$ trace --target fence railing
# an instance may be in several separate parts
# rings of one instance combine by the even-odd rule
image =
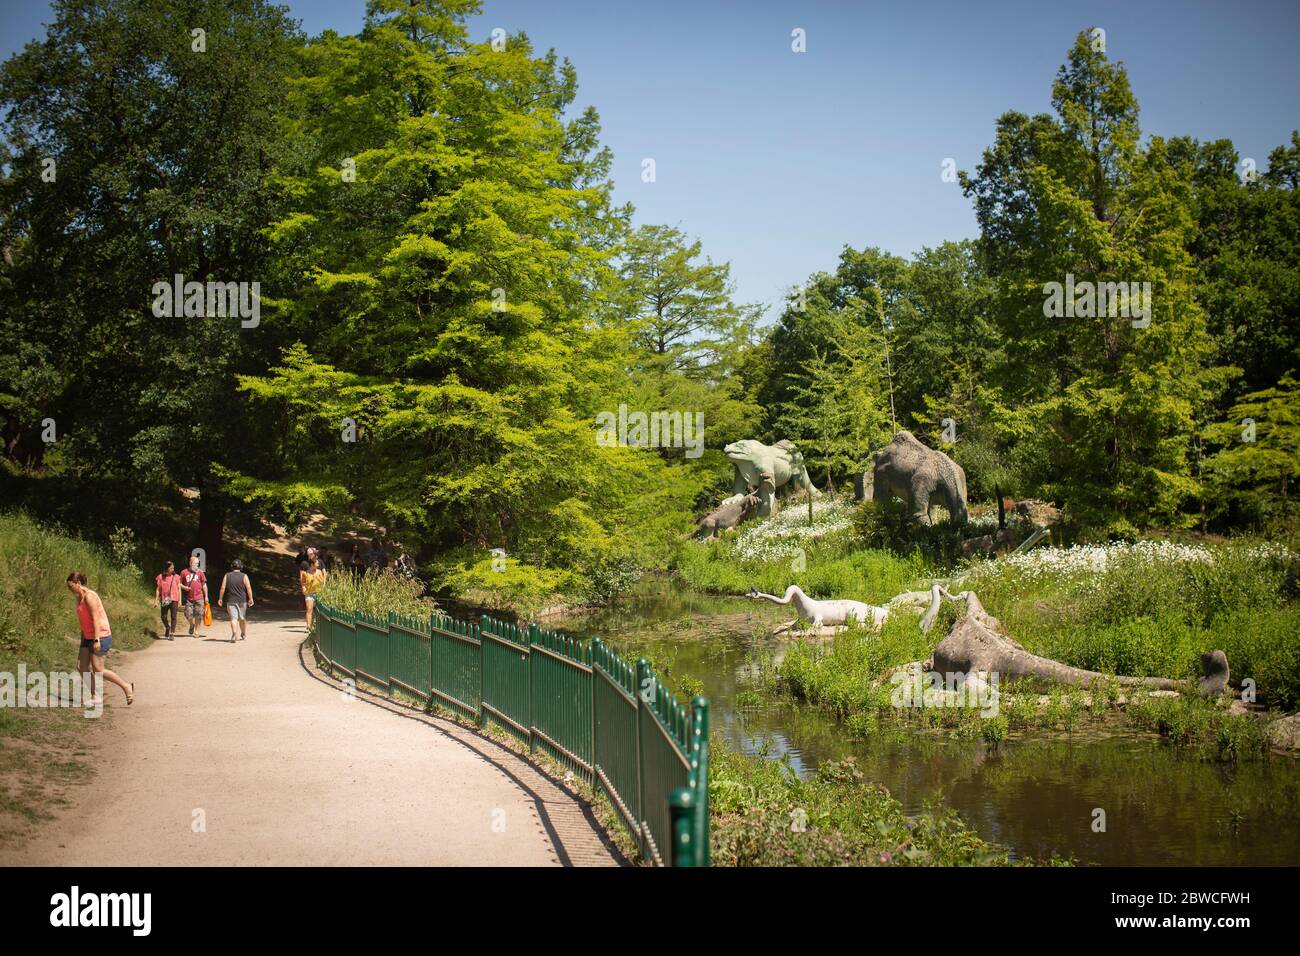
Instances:
[[[494,724],[536,752],[539,748],[607,796],[644,859],[657,865],[708,866],[709,858],[707,700],[696,696],[688,710],[668,691],[644,658],[630,664],[598,639],[584,641],[534,625],[523,628],[485,616],[475,625],[434,612],[427,618],[391,613],[385,618],[361,612],[344,612],[318,602],[315,615],[315,644],[318,655],[336,669],[389,695],[396,691],[452,711],[481,725]]]

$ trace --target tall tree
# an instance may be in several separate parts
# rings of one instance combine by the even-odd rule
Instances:
[[[274,467],[238,477],[236,486],[250,497],[274,488],[287,514],[341,498],[395,528],[412,532],[440,555],[473,564],[494,547],[541,567],[589,569],[614,554],[637,550],[636,529],[619,523],[630,495],[655,504],[656,515],[682,516],[683,507],[656,497],[670,487],[646,472],[656,458],[598,445],[595,418],[617,391],[626,347],[625,330],[598,325],[592,290],[607,289],[609,249],[622,212],[612,207],[591,111],[566,124],[563,115],[577,92],[573,69],[551,54],[535,56],[526,35],[511,35],[502,48],[470,41],[464,21],[478,3],[372,0],[359,36],[324,35],[306,46],[289,101],[295,156],[275,177],[291,209],[270,230],[282,263],[278,282],[288,324],[302,340],[268,376],[244,378],[243,385],[269,414],[279,452]]]
[[[760,307],[735,304],[729,265],[704,258],[700,241],[690,241],[678,228],[648,224],[630,232],[618,249],[618,271],[614,279],[618,292],[609,299],[619,302],[611,320],[627,327],[631,349],[627,360],[627,400],[643,409],[686,410],[703,414],[712,446],[719,447],[748,431],[757,423],[758,408],[736,371],[755,338],[755,327],[761,315]]]
[[[198,488],[200,504],[199,544],[219,559],[225,505],[218,467],[238,461],[249,434],[248,406],[236,398],[234,372],[263,366],[276,341],[267,328],[243,328],[238,318],[153,314],[154,284],[182,273],[186,281],[256,282],[264,276],[268,247],[262,232],[275,208],[264,179],[284,148],[274,118],[285,93],[284,76],[299,36],[285,9],[260,0],[57,0],[47,38],[29,45],[0,68],[3,147],[12,172],[0,184],[0,243],[5,250],[0,287],[0,334],[16,345],[22,364],[0,363],[0,398],[13,448],[27,447],[42,417],[55,419],[62,466],[78,474],[126,476]]]
[[[1158,137],[1139,147],[1138,109],[1122,65],[1110,62],[1085,31],[1079,35],[1052,88],[1056,117],[1007,114],[999,120],[997,138],[973,176],[962,175],[964,190],[975,200],[983,262],[999,288],[995,310],[1006,345],[1006,361],[997,374],[1009,402],[1032,409],[1037,423],[1033,432],[1036,491],[1068,501],[1077,512],[1125,525],[1172,520],[1199,492],[1189,453],[1207,383],[1204,363],[1211,351],[1203,314],[1195,298],[1195,271],[1187,250],[1194,227],[1189,183],[1169,168],[1167,146]],[[1117,282],[1149,296],[1126,301],[1112,294],[1106,308],[1096,308],[1096,289]],[[1051,282],[1080,295],[1063,315],[1052,307]]]

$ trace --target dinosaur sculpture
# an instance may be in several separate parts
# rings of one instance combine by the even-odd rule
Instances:
[[[753,493],[744,495],[734,495],[726,499],[716,508],[697,522],[697,536],[706,539],[716,536],[720,531],[732,529],[755,514],[760,506],[760,497]]]
[[[963,469],[942,452],[928,448],[907,431],[899,431],[891,442],[875,454],[871,482],[871,497],[878,502],[896,496],[908,501],[913,516],[923,524],[930,525],[929,509],[936,496],[947,508],[953,521],[963,525],[968,521],[966,479]],[[857,482],[856,497],[863,501],[867,495],[867,474],[862,474]]]
[[[778,604],[789,604],[793,602],[802,617],[814,627],[846,625],[851,620],[866,624],[874,629],[879,629],[887,618],[889,611],[885,608],[850,600],[834,600],[820,601],[810,598],[796,585],[789,585],[783,598],[751,589],[748,597],[766,599]]]
[[[942,598],[965,601],[966,613],[956,621],[949,633],[934,651],[932,670],[945,673],[997,672],[1003,680],[1012,677],[1032,677],[1086,687],[1097,681],[1117,681],[1121,686],[1140,687],[1156,690],[1180,691],[1184,682],[1158,677],[1114,676],[1071,666],[1032,654],[1004,633],[998,620],[986,612],[974,592],[964,591],[954,596],[939,584],[932,588],[932,603],[921,623],[922,630],[927,632],[937,616]],[[1230,675],[1229,664],[1222,649],[1202,654],[1201,662],[1204,675],[1197,688],[1202,695],[1219,695],[1227,686]]]
[[[750,438],[726,445],[722,451],[734,466],[733,495],[743,495],[755,487],[760,500],[757,515],[766,517],[777,510],[775,490],[788,486],[818,495],[804,467],[798,458],[794,443],[782,440],[771,447]]]

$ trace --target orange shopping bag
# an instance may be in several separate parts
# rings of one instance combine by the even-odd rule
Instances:
[[[212,616],[209,602],[205,601],[204,608],[204,626],[210,626],[212,622]]]

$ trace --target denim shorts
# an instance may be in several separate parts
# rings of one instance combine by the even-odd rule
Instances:
[[[106,657],[111,649],[112,643],[112,635],[99,638],[100,644],[100,648],[98,652],[93,652],[94,639],[81,638],[81,648],[91,649],[95,656]]]
[[[243,603],[227,602],[226,606],[229,619],[233,622],[237,620],[246,620],[247,605]]]

